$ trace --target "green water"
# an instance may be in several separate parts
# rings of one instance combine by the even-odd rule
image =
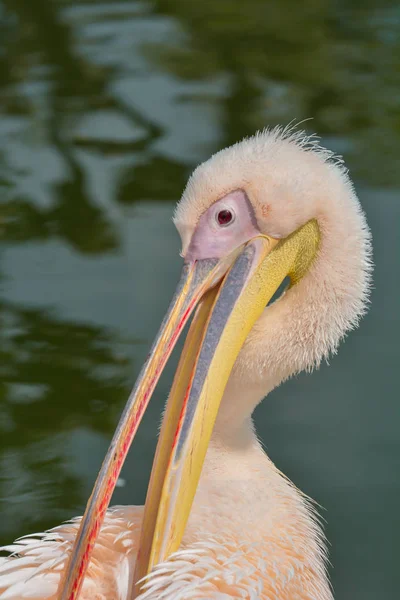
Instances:
[[[175,286],[180,269],[179,240],[169,217],[193,166],[213,152],[266,125],[313,117],[305,126],[346,159],[373,232],[376,267],[371,307],[359,330],[352,334],[328,367],[283,385],[256,411],[257,428],[273,460],[302,489],[321,503],[330,542],[331,574],[337,600],[388,600],[398,598],[400,465],[400,404],[398,379],[400,215],[400,7],[395,1],[259,0],[162,0],[150,2],[91,0],[0,0],[0,542],[52,526],[82,511],[121,410]],[[114,503],[143,503],[160,413],[171,379],[173,361],[161,382],[126,465]]]

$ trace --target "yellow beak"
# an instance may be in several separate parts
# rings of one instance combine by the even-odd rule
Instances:
[[[78,596],[90,556],[125,457],[158,379],[178,337],[194,308],[198,307],[188,334],[167,404],[150,480],[132,590],[132,599],[139,593],[143,578],[153,567],[179,548],[196,490],[211,434],[222,396],[235,361],[248,334],[284,278],[289,275],[295,283],[308,268],[317,251],[319,236],[316,221],[311,221],[281,242],[265,236],[257,236],[223,260],[209,259],[185,265],[178,288],[149,355],[123,413],[98,477],[79,530],[75,544],[60,587],[60,600],[75,600]]]

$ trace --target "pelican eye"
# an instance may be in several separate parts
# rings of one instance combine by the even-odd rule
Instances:
[[[234,221],[234,214],[231,210],[227,209],[222,209],[217,213],[216,218],[217,221],[220,226],[225,227],[223,226],[227,226],[230,224]]]

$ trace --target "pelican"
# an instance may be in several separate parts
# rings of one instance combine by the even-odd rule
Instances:
[[[314,139],[292,129],[265,130],[215,154],[193,172],[173,217],[181,238],[184,263],[179,285],[121,418],[84,515],[44,533],[24,537],[1,549],[9,554],[0,559],[0,599],[115,600],[177,600],[241,598],[263,600],[333,600],[327,573],[325,539],[311,501],[281,474],[263,450],[253,427],[252,414],[257,404],[274,388],[294,374],[315,368],[334,351],[346,333],[356,326],[367,307],[371,273],[371,244],[368,226],[343,162]],[[120,469],[163,367],[189,316],[193,315],[166,407],[144,507],[108,507]],[[269,302],[287,276],[290,283],[281,296]]]

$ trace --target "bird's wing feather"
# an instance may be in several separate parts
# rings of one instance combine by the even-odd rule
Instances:
[[[250,540],[239,540],[235,535],[230,538],[225,531],[223,536],[210,537],[172,555],[169,560],[157,566],[148,577],[142,593],[136,600],[238,600],[242,598],[248,600],[325,600],[333,600],[329,586],[317,576],[311,561],[299,559],[294,551],[290,556],[279,543],[263,539],[258,542]]]
[[[328,586],[323,589],[314,582],[323,581],[322,577],[316,577],[315,569],[306,552],[300,557],[288,552],[283,543],[265,539],[257,541],[239,539],[224,532],[223,536],[207,535],[204,539],[180,550],[155,568],[147,578],[138,600],[230,600],[244,598],[248,600],[333,600]],[[0,549],[9,552],[9,556],[0,558],[0,600],[56,600],[57,587],[79,525],[80,518],[40,535],[32,535],[19,539],[11,545]],[[127,600],[129,583],[135,561],[139,540],[140,526],[143,512],[142,507],[115,507],[109,510],[94,550],[79,600]]]
[[[0,551],[9,553],[8,557],[0,557],[0,600],[55,600],[61,573],[68,557],[79,526],[80,517],[42,534],[35,534],[24,537],[7,546],[0,547]],[[132,554],[136,554],[143,509],[139,507],[114,507],[108,511],[91,560],[81,596],[82,600],[107,600],[111,598],[118,600],[126,600],[129,581]]]

